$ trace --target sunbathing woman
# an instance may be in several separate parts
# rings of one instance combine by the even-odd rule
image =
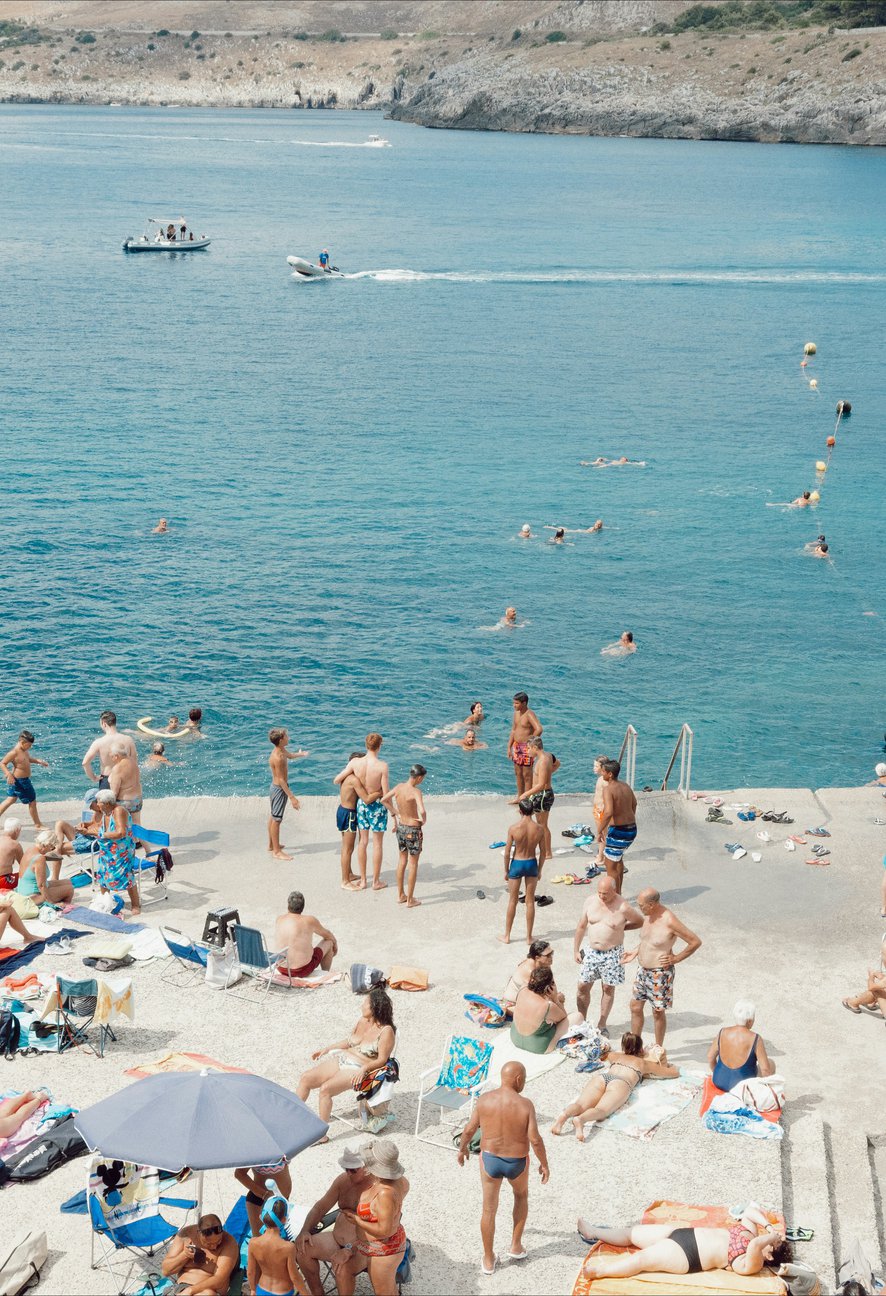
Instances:
[[[22,1094],[13,1096],[0,1101],[0,1138],[7,1139],[17,1133],[26,1120],[44,1104],[49,1102],[48,1094],[44,1093],[35,1094],[32,1090]]]
[[[679,1070],[668,1064],[663,1050],[659,1061],[643,1057],[642,1037],[627,1031],[621,1038],[621,1052],[610,1051],[605,1058],[606,1069],[589,1080],[578,1099],[567,1107],[553,1124],[551,1132],[555,1135],[560,1135],[567,1120],[571,1118],[577,1140],[585,1141],[584,1125],[588,1122],[599,1122],[624,1106],[631,1094],[644,1078],[666,1079],[679,1077]]]
[[[386,992],[380,986],[371,990],[364,1000],[361,1016],[349,1037],[318,1050],[311,1055],[313,1060],[326,1059],[304,1073],[299,1079],[296,1093],[305,1102],[312,1090],[319,1090],[318,1108],[321,1119],[328,1121],[331,1113],[333,1097],[350,1089],[358,1089],[367,1074],[380,1068],[390,1059],[395,1041],[392,1003]]]
[[[7,926],[9,926],[23,937],[23,948],[42,939],[32,934],[25,926],[20,916],[12,905],[13,893],[0,894],[0,945],[2,945]]]
[[[530,974],[527,986],[519,991],[515,1001],[510,1032],[512,1042],[519,1048],[531,1053],[544,1054],[552,1052],[558,1041],[573,1024],[577,1024],[583,1020],[579,1013],[568,1015],[560,1002],[550,967],[540,966]]]
[[[528,986],[529,979],[533,971],[542,967],[552,969],[553,947],[546,940],[536,940],[530,945],[527,957],[518,964],[508,981],[502,1000],[507,1005],[512,1006],[520,990]],[[565,996],[557,990],[554,982],[556,1001],[562,1006],[565,1002]]]
[[[743,1276],[757,1274],[767,1265],[775,1266],[790,1262],[793,1253],[781,1230],[774,1228],[758,1206],[752,1203],[745,1210],[740,1221],[727,1228],[675,1228],[670,1225],[634,1225],[624,1229],[599,1228],[579,1218],[577,1231],[588,1244],[599,1241],[622,1247],[632,1246],[639,1249],[623,1256],[592,1255],[583,1263],[586,1277],[629,1277],[645,1272],[682,1274],[716,1270],[731,1270]],[[758,1225],[765,1231],[758,1235]]]

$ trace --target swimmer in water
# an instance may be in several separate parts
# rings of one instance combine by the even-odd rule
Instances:
[[[561,527],[556,529],[553,537],[547,542],[556,545],[561,545],[565,543],[565,529]]]
[[[478,750],[487,749],[487,744],[477,741],[475,729],[468,728],[463,738],[453,738],[448,740],[447,745],[456,745],[460,747],[464,750]]]
[[[180,732],[181,728],[179,717],[176,715],[171,715],[167,724],[163,732],[171,734]]]
[[[521,528],[520,532],[518,533],[518,537],[523,539],[534,538],[530,524],[526,523]]]
[[[623,631],[618,642],[606,646],[601,651],[601,655],[623,656],[637,652],[637,646],[632,632]]]
[[[188,713],[188,720],[184,727],[188,731],[194,736],[200,738],[206,737],[202,733],[202,708],[196,707],[191,707]]]
[[[822,542],[815,547],[812,551],[813,556],[821,558],[829,558],[829,547],[826,542]]]
[[[558,527],[550,524],[546,525],[544,529],[554,531],[559,535],[577,534],[575,535],[592,534],[603,530],[603,522],[599,518],[591,527],[583,528],[568,528]],[[553,542],[557,542],[555,536]]]
[[[476,701],[471,703],[469,716],[461,724],[469,727],[475,727],[482,723],[485,718],[482,702]]]
[[[811,491],[804,491],[802,495],[790,502],[789,507],[797,507],[802,508],[810,505],[811,500]]]
[[[144,763],[144,768],[147,770],[158,768],[163,765],[172,767],[173,763],[165,755],[165,745],[158,741],[153,744],[151,753]]]
[[[626,456],[622,456],[617,459],[607,460],[603,458],[599,458],[593,461],[580,461],[580,466],[588,466],[598,468],[603,468],[615,466],[647,466],[646,461],[635,461],[629,460]]]
[[[809,542],[804,546],[804,550],[808,552],[813,552],[826,543],[826,537],[824,534],[820,534],[814,542]]]
[[[503,626],[507,626],[516,627],[517,623],[517,609],[514,607],[507,607],[504,616],[500,624]]]
[[[156,527],[152,529],[152,534],[167,534],[169,529],[167,519],[161,517]]]

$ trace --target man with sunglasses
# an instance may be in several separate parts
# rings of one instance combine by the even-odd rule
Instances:
[[[239,1263],[239,1249],[233,1237],[223,1229],[220,1218],[214,1214],[208,1214],[200,1217],[196,1225],[187,1226],[179,1232],[162,1264],[162,1275],[176,1280],[176,1291],[183,1296],[226,1296],[229,1290],[231,1278]]]
[[[351,1261],[356,1232],[352,1223],[339,1212],[333,1228],[313,1234],[313,1230],[328,1213],[337,1209],[341,1211],[356,1211],[362,1193],[371,1180],[370,1172],[366,1169],[363,1156],[359,1151],[346,1147],[339,1161],[343,1173],[337,1176],[324,1196],[318,1200],[309,1212],[296,1242],[296,1251],[299,1264],[312,1296],[323,1296],[324,1290],[321,1278],[320,1261],[330,1262],[337,1282],[343,1269]]]

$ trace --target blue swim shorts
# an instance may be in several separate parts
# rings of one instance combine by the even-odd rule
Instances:
[[[380,800],[368,804],[358,797],[357,804],[357,825],[362,830],[367,830],[374,833],[383,833],[387,830],[388,818],[388,813],[386,808]]]
[[[36,793],[31,780],[28,776],[24,778],[15,778],[8,788],[8,795],[16,798],[24,805],[30,805],[36,801]]]
[[[357,829],[357,813],[356,809],[351,809],[340,804],[337,809],[336,818],[336,826],[338,831],[342,833],[356,833]]]
[[[515,880],[525,878],[538,878],[538,865],[535,858],[525,860],[513,858],[509,864],[508,875],[508,880]]]
[[[620,862],[624,853],[634,841],[637,835],[637,827],[635,823],[628,825],[610,825],[607,832],[604,850],[604,857],[614,862]]]

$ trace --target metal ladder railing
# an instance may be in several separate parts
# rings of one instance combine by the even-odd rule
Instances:
[[[633,788],[635,782],[636,770],[637,743],[638,735],[636,730],[632,724],[628,724],[618,757],[621,768],[621,778]]]
[[[680,759],[680,774],[677,790],[684,798],[688,798],[690,790],[694,733],[690,726],[684,722],[682,726],[660,789],[666,792],[669,778],[679,755]]]

